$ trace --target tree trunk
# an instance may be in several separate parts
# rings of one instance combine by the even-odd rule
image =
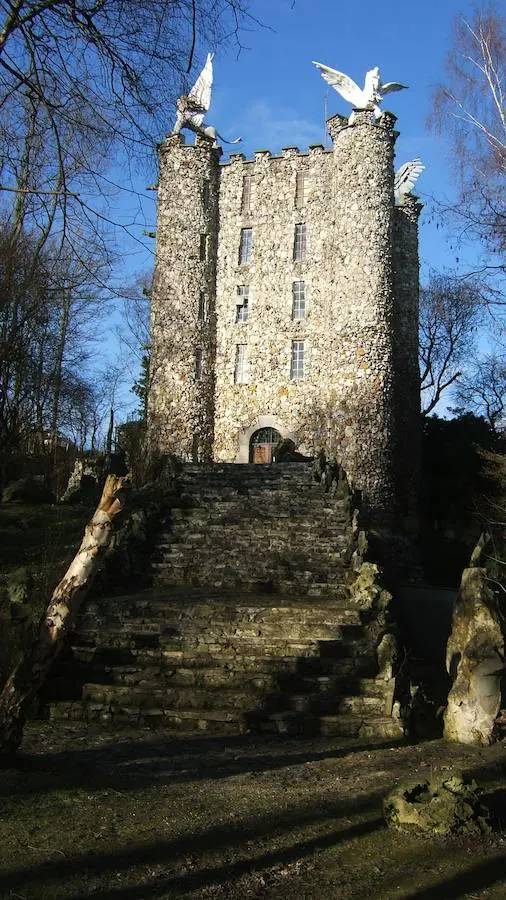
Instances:
[[[86,527],[84,537],[80,547],[65,575],[56,588],[40,625],[37,637],[7,681],[0,696],[0,755],[12,755],[20,747],[28,707],[44,681],[54,660],[59,652],[66,636],[72,627],[81,604],[92,584],[102,558],[110,542],[114,517],[123,509],[129,484],[128,477],[111,475],[107,477],[100,502],[92,518]]]
[[[71,288],[64,285],[62,289],[62,308],[55,363],[54,364],[54,383],[52,407],[51,422],[51,448],[56,464],[56,457],[58,442],[58,429],[60,409],[60,399],[62,383],[63,363],[66,348],[72,302],[72,297]]]

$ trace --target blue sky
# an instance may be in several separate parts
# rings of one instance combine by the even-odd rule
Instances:
[[[243,137],[239,148],[248,158],[256,148],[278,152],[282,146],[295,145],[304,151],[310,143],[324,143],[325,95],[329,114],[350,112],[350,108],[333,89],[326,85],[311,61],[316,60],[348,74],[361,86],[367,70],[379,64],[383,81],[397,80],[409,86],[408,90],[388,96],[382,106],[398,116],[397,165],[419,155],[426,167],[416,189],[427,207],[421,217],[420,240],[422,275],[432,268],[453,268],[457,256],[463,266],[473,251],[454,250],[444,230],[435,227],[429,196],[452,197],[454,177],[449,149],[444,140],[428,131],[427,124],[433,87],[443,78],[445,58],[452,39],[452,22],[456,16],[470,17],[477,4],[463,0],[429,0],[424,5],[417,0],[364,0],[360,2],[329,0],[251,0],[250,9],[260,24],[252,24],[241,34],[242,50],[235,45],[197,48],[201,61],[209,50],[216,50],[212,104],[206,120],[228,138]],[[123,234],[118,240],[118,249],[125,254],[120,277],[128,277],[133,270],[153,267],[154,241],[142,237],[143,227],[155,227],[155,194],[149,193],[139,209],[138,198],[122,199],[119,205],[126,220],[136,216],[137,224],[130,230],[137,240],[129,242]],[[140,191],[154,179],[154,167],[135,180]],[[167,106],[167,134],[173,127],[174,111]]]
[[[387,96],[382,108],[392,109],[398,118],[397,164],[420,155],[427,168],[418,184],[418,192],[423,195],[452,196],[451,156],[444,140],[428,131],[426,121],[430,111],[432,89],[443,76],[445,56],[451,41],[452,21],[456,15],[471,16],[476,4],[459,0],[429,0],[422,9],[419,0],[363,0],[359,3],[320,0],[251,0],[251,10],[261,25],[252,23],[240,36],[245,48],[240,50],[233,44],[216,48],[199,47],[200,58],[204,59],[208,49],[216,49],[212,106],[206,120],[227,137],[243,137],[239,149],[249,157],[255,149],[266,148],[276,153],[283,146],[296,144],[303,151],[310,144],[325,140],[324,121],[325,96],[329,114],[350,112],[350,108],[333,89],[326,85],[311,61],[317,60],[346,73],[361,85],[366,71],[376,65],[380,66],[383,81],[397,80],[408,85],[409,90]],[[421,230],[423,266],[449,264],[448,254],[440,233],[428,223],[425,215]],[[155,195],[149,194],[144,205],[147,226],[155,225]],[[138,189],[143,189],[153,176],[154,169],[136,180]],[[172,129],[174,118],[173,109],[167,107],[167,134]],[[152,245],[146,240],[145,265],[150,265]],[[142,238],[142,219],[133,233]],[[135,201],[122,203],[133,211],[138,206]],[[140,265],[142,256],[138,253],[135,265]]]
[[[321,78],[311,61],[316,60],[346,73],[361,85],[366,71],[378,64],[384,81],[397,80],[409,86],[409,90],[388,96],[382,105],[397,115],[400,134],[396,148],[396,165],[420,155],[427,168],[418,184],[418,193],[427,195],[452,196],[454,177],[449,149],[441,138],[429,132],[427,125],[433,88],[443,76],[445,59],[452,36],[452,22],[456,15],[471,16],[476,4],[457,0],[429,0],[424,5],[417,0],[362,0],[358,2],[325,0],[256,0],[253,5],[257,18],[266,25],[243,36],[249,48],[236,55],[218,50],[215,60],[215,89],[209,118],[226,137],[243,136],[242,150],[248,157],[255,149],[266,148],[275,152],[285,145],[296,144],[303,151],[311,142],[324,142],[324,112],[326,94],[329,115],[349,112],[350,108]],[[421,257],[424,270],[451,264],[451,257],[443,233],[430,223],[431,211],[426,196],[427,208],[421,223]]]

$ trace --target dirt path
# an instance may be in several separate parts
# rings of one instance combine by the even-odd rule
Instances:
[[[167,898],[203,898],[207,900],[240,900],[259,897],[304,900],[449,900],[453,898],[506,898],[506,743],[476,750],[437,741],[413,746],[313,739],[216,738],[127,731],[116,733],[83,727],[38,725],[28,727],[22,755],[16,767],[0,771],[0,898],[8,900],[163,900]],[[381,799],[399,780],[454,767],[473,774],[505,823],[491,838],[461,841],[402,836],[385,828],[381,816]]]

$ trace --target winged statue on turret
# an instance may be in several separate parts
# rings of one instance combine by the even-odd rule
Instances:
[[[178,135],[184,127],[211,139],[216,142],[217,138],[225,143],[232,144],[240,142],[241,138],[229,142],[219,134],[215,128],[204,124],[204,118],[210,107],[211,101],[211,92],[213,80],[213,63],[214,53],[208,53],[206,62],[190,92],[179,97],[176,106],[176,120],[172,135]]]
[[[421,175],[425,168],[420,158],[416,158],[403,164],[396,172],[394,178],[394,192],[395,200],[398,205],[402,205],[406,196],[410,194],[419,176]]]
[[[334,88],[347,102],[351,103],[355,110],[372,109],[377,119],[381,114],[380,105],[385,95],[405,89],[408,87],[398,82],[392,82],[382,83],[378,66],[366,72],[364,87],[360,88],[350,77],[319,62],[313,61],[314,65],[318,68],[324,80]]]

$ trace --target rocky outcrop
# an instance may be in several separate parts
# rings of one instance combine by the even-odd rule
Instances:
[[[3,491],[2,498],[2,503],[18,503],[34,505],[42,504],[55,503],[56,498],[49,488],[45,486],[43,478],[39,478],[35,476],[20,479],[7,485]]]
[[[81,457],[76,460],[65,491],[61,499],[62,502],[69,503],[77,503],[86,502],[99,497],[101,485],[104,479],[105,461],[104,454],[98,455],[90,455]]]
[[[501,678],[504,672],[504,643],[497,600],[484,563],[484,557],[489,537],[483,534],[471,558],[470,566],[464,570],[459,591],[454,608],[452,628],[447,647],[447,669],[453,680],[444,717],[444,736],[447,740],[470,744],[486,745],[491,742],[495,720],[500,709],[501,695]]]
[[[441,836],[458,835],[472,837],[487,834],[490,830],[489,812],[480,801],[480,794],[475,782],[466,779],[461,772],[447,772],[434,775],[427,781],[403,783],[397,786],[383,802],[383,812],[387,825],[401,831],[410,830]]]

